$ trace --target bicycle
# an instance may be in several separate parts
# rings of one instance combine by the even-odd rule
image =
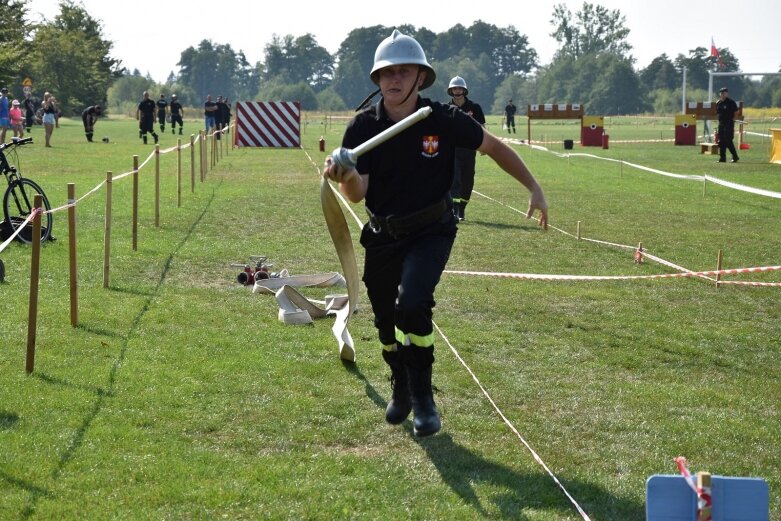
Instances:
[[[16,166],[10,164],[6,155],[6,151],[12,151],[18,163],[17,147],[32,143],[32,138],[20,138],[16,137],[7,143],[0,143],[0,170],[5,177],[8,185],[3,197],[3,202],[4,221],[2,222],[3,236],[7,237],[16,232],[32,212],[34,208],[34,196],[39,193],[42,197],[42,204],[47,213],[42,214],[41,231],[41,242],[54,238],[51,235],[53,219],[49,202],[42,188],[35,182],[23,176]],[[16,237],[20,241],[29,245],[32,241],[32,220],[23,228]]]

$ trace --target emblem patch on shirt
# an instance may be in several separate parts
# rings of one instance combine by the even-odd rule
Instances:
[[[422,145],[422,156],[429,158],[433,158],[438,155],[439,137],[432,135],[423,136]]]

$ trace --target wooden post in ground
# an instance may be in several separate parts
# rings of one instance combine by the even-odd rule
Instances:
[[[577,221],[577,239],[580,240],[581,238],[581,221]]]
[[[159,144],[155,144],[155,227],[159,228],[160,224],[160,148]]]
[[[35,194],[34,199],[34,207],[36,212],[32,222],[32,236],[31,269],[29,299],[28,316],[28,328],[26,362],[26,371],[28,374],[33,372],[35,363],[35,356],[37,325],[38,295],[40,275],[41,226],[41,210],[43,202],[43,198],[41,194]]]
[[[205,134],[203,131],[199,131],[199,165],[200,181],[203,182],[205,177],[204,166],[205,168],[204,161],[204,146]]]
[[[190,136],[190,159],[191,167],[190,165],[191,175],[191,192],[195,193],[194,192],[195,188],[195,159],[194,140],[194,136],[192,133]]]
[[[106,175],[106,201],[105,212],[104,235],[104,250],[103,273],[103,287],[108,289],[110,280],[110,260],[111,238],[112,204],[112,172],[108,171]]]
[[[138,160],[138,155],[134,155],[133,158],[132,187],[132,250],[137,252],[138,232],[138,205],[139,183]]]
[[[177,138],[177,194],[177,207],[181,207],[181,196],[182,174],[182,168],[181,145],[181,138]]]
[[[77,261],[76,213],[75,183],[68,183],[67,187],[68,207],[69,250],[69,267],[70,289],[70,322],[72,327],[78,326],[78,294]]]
[[[710,473],[706,472],[697,472],[697,487],[699,499],[698,497],[697,521],[712,521],[711,491],[712,482]]]
[[[721,249],[719,249],[717,255],[717,265],[716,270],[721,272],[722,268],[722,262],[723,258]],[[716,277],[716,281],[715,285],[717,289],[720,289],[721,283],[721,274],[717,273]]]

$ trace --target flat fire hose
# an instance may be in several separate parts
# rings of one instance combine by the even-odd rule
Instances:
[[[352,240],[344,214],[334,193],[334,189],[330,182],[325,177],[321,177],[321,186],[320,193],[321,203],[327,226],[338,255],[347,286],[347,305],[335,310],[336,318],[332,330],[339,343],[340,359],[355,362],[355,351],[353,341],[348,329],[349,320],[358,305],[359,293],[359,275],[355,253]]]

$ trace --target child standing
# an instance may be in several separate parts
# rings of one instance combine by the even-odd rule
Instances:
[[[20,138],[24,136],[24,123],[25,119],[21,109],[20,103],[17,99],[13,99],[12,106],[9,112],[10,120],[10,124],[13,131],[13,136],[16,137],[20,137]]]

